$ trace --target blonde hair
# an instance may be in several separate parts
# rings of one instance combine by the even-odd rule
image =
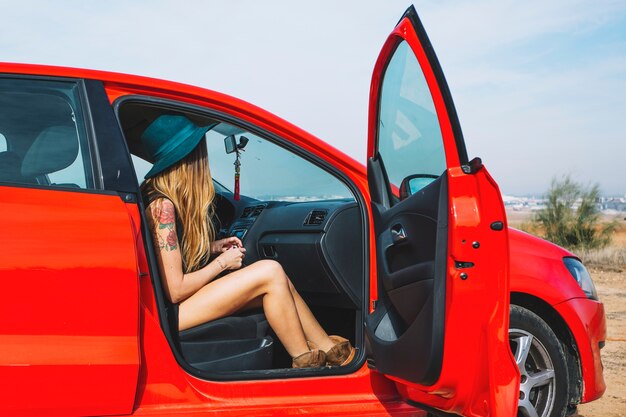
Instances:
[[[202,141],[195,149],[183,159],[164,171],[152,178],[147,179],[142,186],[142,193],[146,193],[150,201],[154,195],[162,195],[173,203],[177,217],[182,225],[182,241],[179,242],[183,261],[183,272],[188,273],[199,269],[207,262],[210,255],[210,246],[215,237],[215,231],[211,219],[214,213],[213,202],[215,191],[209,168],[206,142]]]

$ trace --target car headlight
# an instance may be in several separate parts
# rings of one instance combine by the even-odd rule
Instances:
[[[563,261],[566,267],[581,288],[582,290],[589,299],[598,300],[597,292],[591,277],[589,273],[584,266],[581,261],[575,258],[569,257],[564,257]]]

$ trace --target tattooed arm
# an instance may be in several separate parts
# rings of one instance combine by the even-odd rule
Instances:
[[[184,300],[192,295],[222,272],[226,262],[214,260],[205,267],[197,271],[187,274],[183,274],[182,256],[176,232],[175,212],[173,204],[169,199],[157,199],[151,203],[146,210],[148,214],[158,261],[160,274],[164,282],[168,296],[174,304]]]

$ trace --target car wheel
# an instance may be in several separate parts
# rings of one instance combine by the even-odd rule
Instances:
[[[511,305],[509,337],[510,345],[521,375],[518,409],[518,416],[531,417],[562,417],[566,415],[568,394],[568,376],[566,358],[561,343],[552,330],[541,318],[529,310],[515,305]]]

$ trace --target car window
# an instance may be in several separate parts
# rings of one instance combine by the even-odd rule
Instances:
[[[131,153],[131,157],[137,178],[139,183],[142,183],[146,174],[148,173],[152,166],[153,165],[149,162]]]
[[[440,176],[446,168],[446,162],[441,131],[431,94],[416,57],[408,44],[403,40],[398,46],[386,69],[382,83],[379,113],[378,150],[385,164],[390,183],[398,188],[403,179],[411,175],[430,176]],[[425,185],[430,182],[426,180],[420,183],[414,182],[413,186]]]
[[[71,82],[25,79],[0,79],[0,168],[0,182],[18,183],[54,187],[79,188],[94,188],[93,177],[77,83]]]
[[[314,201],[336,199],[353,199],[353,195],[344,183],[328,172],[298,155],[262,137],[225,123],[220,123],[206,134],[211,173],[214,179],[229,189],[234,189],[235,153],[226,154],[224,138],[232,133],[239,142],[243,136],[249,140],[240,156],[241,167],[240,182],[240,194],[260,200],[283,201]]]

